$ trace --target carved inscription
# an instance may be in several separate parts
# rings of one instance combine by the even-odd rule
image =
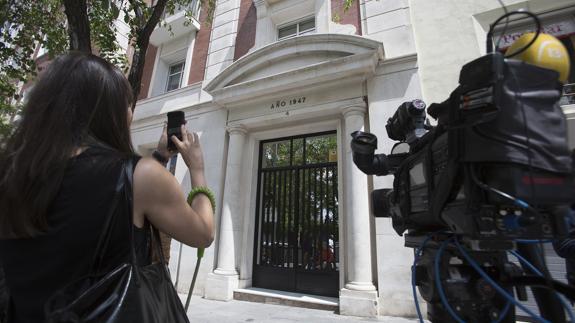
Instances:
[[[271,103],[270,108],[272,110],[288,107],[291,107],[299,105],[304,104],[306,100],[306,97],[296,97],[298,98],[293,98],[286,100],[275,100],[277,101]]]

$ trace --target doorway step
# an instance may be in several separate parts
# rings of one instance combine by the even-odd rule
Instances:
[[[266,289],[253,287],[242,289],[238,289],[234,291],[234,299],[237,300],[263,303],[268,304],[282,305],[324,310],[338,312],[339,306],[339,302],[338,298],[305,294],[299,293]]]

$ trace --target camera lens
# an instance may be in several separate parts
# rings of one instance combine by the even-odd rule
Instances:
[[[409,109],[410,114],[419,114],[423,111],[421,110],[425,110],[426,106],[425,102],[419,99],[416,99],[412,101],[410,106]]]

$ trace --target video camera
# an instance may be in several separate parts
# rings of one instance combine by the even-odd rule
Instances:
[[[372,194],[374,216],[392,216],[394,230],[401,236],[406,230],[425,233],[444,229],[477,241],[480,249],[510,249],[514,239],[548,239],[566,235],[564,215],[575,195],[571,156],[568,148],[566,121],[558,102],[561,94],[556,75],[553,71],[514,60],[506,60],[501,53],[493,53],[471,62],[463,67],[459,79],[460,85],[445,102],[431,105],[427,112],[439,122],[435,127],[426,122],[425,102],[418,100],[403,103],[387,123],[386,128],[389,138],[409,144],[409,151],[390,155],[374,154],[378,141],[374,135],[358,131],[353,133],[352,147],[354,162],[364,173],[378,175],[395,174],[393,189],[374,190]]]
[[[480,322],[496,320],[514,323],[513,286],[520,301],[526,299],[525,285],[553,286],[572,298],[575,294],[570,288],[551,280],[544,262],[533,247],[517,244],[521,240],[547,240],[567,236],[565,217],[574,201],[575,186],[571,154],[567,144],[567,129],[565,117],[558,103],[561,95],[561,85],[555,71],[507,58],[499,52],[492,52],[463,66],[459,78],[459,85],[445,102],[431,104],[427,113],[438,121],[436,127],[429,124],[426,114],[426,105],[421,99],[403,103],[386,123],[388,137],[400,142],[393,147],[391,155],[375,154],[377,139],[373,134],[357,131],[351,134],[354,164],[367,175],[394,175],[393,189],[374,190],[371,196],[373,213],[377,217],[391,217],[394,229],[400,235],[405,234],[406,247],[416,248],[413,270],[413,284],[418,286],[422,296],[429,304],[429,318],[435,322],[448,322],[460,317],[467,321]],[[542,315],[554,322],[565,322],[564,314],[555,293],[535,287],[534,292]],[[522,270],[507,260],[507,252],[517,250],[546,277],[530,277],[539,283],[525,282],[527,269]],[[503,291],[496,292],[489,278],[503,285]]]

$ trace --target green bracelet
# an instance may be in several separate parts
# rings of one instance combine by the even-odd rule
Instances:
[[[216,201],[215,203],[215,197],[213,193],[210,189],[206,187],[200,186],[201,187],[196,187],[192,189],[188,195],[187,200],[188,204],[191,206],[193,198],[198,194],[203,194],[208,197],[209,200],[212,206],[212,210],[215,214]],[[204,248],[198,248],[197,251],[197,258],[200,259],[203,257],[204,253]]]
[[[199,186],[192,189],[189,194],[187,198],[187,201],[190,206],[192,203],[193,198],[198,194],[203,194],[207,196],[212,206],[212,211],[215,212],[216,205],[215,198],[215,197],[212,191],[208,188],[203,186]]]

